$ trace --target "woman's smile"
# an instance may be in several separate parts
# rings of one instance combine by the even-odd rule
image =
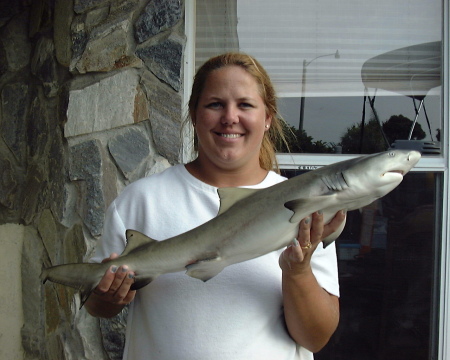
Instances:
[[[225,138],[229,138],[234,139],[239,138],[243,136],[242,134],[235,134],[219,133],[215,133],[218,135]]]

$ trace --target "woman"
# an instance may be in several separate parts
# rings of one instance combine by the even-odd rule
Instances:
[[[338,291],[335,245],[322,249],[321,239],[336,230],[346,216],[340,211],[328,225],[324,225],[322,214],[315,213],[300,222],[298,238],[286,249],[225,268],[220,274],[205,283],[181,273],[165,274],[137,292],[130,290],[134,275],[126,266],[111,266],[85,305],[93,316],[114,317],[126,304],[131,303],[127,326],[127,339],[124,356],[127,360],[146,359],[233,359],[312,359],[312,353],[323,347],[337,327],[339,316]],[[177,165],[161,173],[138,181],[128,186],[109,208],[105,222],[105,230],[93,261],[113,261],[125,248],[124,231],[129,228],[137,230],[155,239],[166,239],[198,226],[216,216],[219,206],[217,187],[237,187],[264,188],[286,180],[271,169],[276,162],[274,144],[283,130],[277,115],[275,94],[267,74],[260,64],[250,56],[237,53],[229,53],[210,59],[200,68],[195,77],[189,107],[198,155],[195,160],[185,165]]]

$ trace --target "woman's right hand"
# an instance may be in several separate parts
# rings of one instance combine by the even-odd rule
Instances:
[[[112,264],[107,270],[97,286],[92,292],[85,304],[86,308],[91,315],[99,317],[111,317],[116,315],[122,310],[124,306],[128,304],[134,299],[136,292],[135,290],[129,290],[134,282],[134,273],[125,265],[119,266]],[[111,262],[119,256],[114,253],[109,257],[104,259],[101,263]]]

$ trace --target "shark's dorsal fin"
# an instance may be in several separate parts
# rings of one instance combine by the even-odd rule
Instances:
[[[156,242],[155,240],[150,238],[143,234],[135,230],[128,229],[126,232],[127,245],[126,245],[125,249],[121,255],[121,256],[129,254],[130,252],[143,245],[152,242]]]
[[[284,206],[295,213],[292,216],[289,221],[292,223],[298,223],[305,217],[305,213],[312,213],[318,210],[322,210],[319,208],[317,208],[317,204],[323,204],[325,200],[329,198],[330,195],[326,195],[322,196],[317,196],[309,198],[304,198],[292,200],[285,203]]]
[[[225,212],[232,206],[239,201],[261,190],[259,189],[254,189],[242,188],[230,187],[228,188],[221,188],[217,189],[220,200],[220,204],[219,215]]]

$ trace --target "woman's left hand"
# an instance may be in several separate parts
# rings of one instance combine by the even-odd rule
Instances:
[[[300,222],[298,236],[293,245],[288,246],[280,256],[279,263],[283,273],[282,280],[283,302],[286,325],[289,333],[296,343],[313,352],[317,352],[324,347],[336,329],[339,321],[339,301],[338,297],[329,293],[320,286],[312,271],[311,264],[311,258],[319,243],[327,236],[339,229],[345,219],[345,211],[339,211],[329,223],[325,225],[322,213],[317,212],[306,218]]]
[[[316,212],[302,220],[299,225],[299,230],[297,238],[294,240],[293,244],[287,247],[280,256],[279,263],[282,270],[294,274],[300,274],[305,271],[309,271],[310,267],[310,260],[313,253],[322,240],[337,230],[345,219],[346,213],[340,210],[328,224],[324,225],[323,216],[322,212]]]

